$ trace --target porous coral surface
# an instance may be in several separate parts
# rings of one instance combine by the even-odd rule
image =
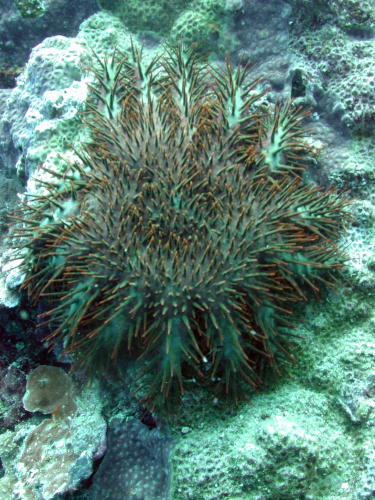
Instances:
[[[373,62],[375,51],[375,38],[367,39],[356,39],[345,36],[336,26],[327,25],[315,32],[308,32],[294,42],[294,46],[309,58],[317,68],[324,79],[326,91],[330,98],[332,105],[331,113],[339,116],[346,129],[359,132],[373,132],[375,124],[375,75]]]
[[[147,0],[143,1],[135,0],[117,0],[116,2],[105,0],[101,0],[99,3],[101,7],[117,14],[124,23],[128,27],[134,32],[145,31],[166,35],[170,29],[173,22],[180,12],[190,4],[190,0],[163,0],[159,1],[153,0]]]
[[[171,470],[169,458],[171,446],[171,440],[166,437],[157,429],[150,430],[138,420],[134,419],[124,422],[119,419],[115,419],[111,422],[108,434],[108,451],[94,478],[93,485],[90,490],[90,497],[94,500],[165,500],[170,497],[170,486]]]

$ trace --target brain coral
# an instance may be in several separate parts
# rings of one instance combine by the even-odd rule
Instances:
[[[311,150],[306,146],[301,123],[307,114],[290,103],[267,105],[256,81],[250,79],[247,66],[233,69],[229,63],[223,68],[209,66],[184,48],[169,49],[146,66],[135,47],[126,55],[115,54],[100,64],[86,118],[93,139],[79,151],[80,163],[68,165],[50,181],[42,183],[44,193],[25,202],[15,234],[19,246],[26,249],[24,286],[34,301],[45,300],[48,308],[40,320],[51,325],[50,341],[64,340],[66,350],[76,352],[81,362],[96,369],[100,364],[123,363],[134,357],[147,376],[146,389],[152,403],[161,404],[183,393],[187,378],[237,397],[246,385],[257,386],[266,367],[276,368],[288,360],[297,303],[308,299],[309,293],[333,284],[343,259],[336,244],[346,220],[345,202],[334,192],[307,185],[304,172]]]

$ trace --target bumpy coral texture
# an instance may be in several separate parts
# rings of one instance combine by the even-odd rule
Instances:
[[[153,32],[161,34],[167,34],[174,20],[181,12],[185,8],[190,4],[190,0],[117,0],[116,2],[105,0],[101,0],[99,3],[102,8],[107,9],[117,14],[124,23],[133,31],[138,31]]]
[[[146,377],[143,387],[153,403],[161,404],[183,394],[188,379],[211,386],[218,391],[238,396],[244,387],[260,385],[264,369],[280,367],[288,358],[296,317],[296,303],[307,300],[310,293],[334,284],[343,259],[336,245],[346,219],[345,202],[334,192],[306,184],[304,171],[310,156],[301,125],[306,113],[288,103],[272,106],[265,101],[258,81],[251,81],[247,67],[211,67],[181,48],[169,50],[146,66],[135,48],[125,56],[119,54],[100,62],[86,120],[93,138],[80,153],[81,163],[67,166],[64,173],[53,173],[54,179],[43,184],[44,194],[26,202],[19,223],[19,242],[28,249],[25,286],[34,301],[45,300],[49,307],[40,320],[51,325],[50,341],[64,340],[67,351],[75,351],[83,363],[96,369],[100,364],[124,363],[127,358],[136,359]]]
[[[172,443],[170,438],[166,437],[157,429],[150,430],[139,421],[134,419],[124,422],[119,419],[113,419],[110,424],[108,435],[108,450],[94,477],[93,485],[90,491],[92,500],[163,500],[171,498],[169,494],[171,475],[169,455]]]
[[[214,47],[220,31],[219,24],[212,21],[212,16],[209,12],[202,10],[187,10],[178,17],[171,30],[170,36],[172,41],[177,41],[182,42],[188,45],[193,45],[198,48],[206,50]]]

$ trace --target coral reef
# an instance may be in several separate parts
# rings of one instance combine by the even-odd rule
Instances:
[[[73,383],[70,376],[61,368],[48,365],[40,365],[28,374],[26,388],[26,392],[23,398],[23,404],[25,409],[30,412],[38,411],[47,414],[56,413],[66,415],[73,413],[76,409],[73,394]]]
[[[375,47],[375,10],[374,3],[366,0],[334,0],[330,2],[312,2],[308,0],[288,0],[294,8],[291,14],[291,48],[302,58],[301,65],[315,96],[331,119],[340,117],[345,131],[351,131],[361,134],[373,134],[375,123],[375,114],[374,85],[375,77],[373,60]]]
[[[46,154],[56,152],[62,152],[67,143],[71,142],[77,127],[77,114],[79,106],[86,98],[86,85],[79,67],[84,64],[84,49],[81,42],[72,43],[69,39],[62,37],[54,37],[47,40],[35,48],[17,86],[8,98],[5,106],[1,124],[1,129],[5,135],[2,141],[2,160],[7,170],[14,166],[20,171],[27,169],[26,176],[34,171],[37,165],[46,160]],[[19,153],[28,150],[27,156]],[[9,144],[11,138],[12,145]]]
[[[311,156],[300,124],[307,114],[287,103],[270,108],[262,101],[264,93],[257,88],[259,81],[249,81],[247,67],[218,69],[202,63],[192,52],[172,48],[145,67],[135,46],[127,57],[115,54],[104,62],[98,59],[97,84],[93,89],[87,120],[93,138],[79,154],[81,163],[67,164],[64,172],[44,170],[55,178],[41,184],[45,193],[25,203],[15,235],[21,248],[27,248],[24,268],[26,279],[23,286],[35,302],[46,299],[51,305],[40,321],[57,323],[47,339],[55,341],[65,336],[67,352],[75,351],[86,367],[122,362],[128,357],[144,358],[152,380],[146,382],[148,397],[158,405],[183,393],[184,379],[194,377],[219,391],[238,397],[244,385],[258,386],[266,366],[276,368],[292,358],[289,352],[297,302],[306,301],[309,293],[334,284],[334,271],[341,267],[342,257],[335,244],[345,223],[345,202],[335,193],[310,186],[302,178]]]
[[[232,53],[236,45],[236,34],[230,30],[232,14],[231,9],[223,0],[213,0],[209,1],[193,0],[187,9],[182,12],[175,21],[170,31],[169,40],[172,44],[183,43],[197,50],[206,52],[227,53]]]
[[[9,94],[4,106],[1,121],[0,157],[4,171],[12,173],[14,178],[20,178],[8,195],[18,187],[20,191],[21,178],[29,175],[42,161],[54,165],[59,162],[59,155],[73,139],[78,126],[77,113],[87,94],[86,87],[79,66],[82,62],[84,50],[81,43],[71,44],[69,40],[63,37],[56,37],[45,42],[35,49],[20,79],[19,85]],[[14,268],[14,263],[8,262],[12,252],[7,249],[0,256],[2,271],[0,293],[0,302],[10,308],[18,304],[19,298],[15,290],[22,278]],[[15,203],[12,199],[9,204]]]
[[[227,498],[254,500],[261,498],[274,499],[284,498],[293,499],[304,497],[315,500],[342,497],[357,498],[353,494],[359,486],[355,480],[358,468],[355,462],[356,452],[355,441],[349,434],[344,437],[335,420],[335,415],[328,397],[312,390],[304,389],[297,384],[288,383],[267,394],[258,394],[254,403],[240,409],[239,414],[226,415],[224,422],[218,408],[211,407],[208,419],[199,420],[202,416],[199,410],[192,412],[191,417],[185,415],[185,426],[176,443],[172,459],[173,471],[172,499],[177,500]]]
[[[307,306],[305,325],[299,327],[298,332],[301,337],[298,352],[299,361],[291,371],[293,383],[289,380],[279,381],[268,391],[256,394],[249,403],[224,416],[221,407],[213,401],[200,401],[197,394],[188,398],[185,410],[174,429],[179,433],[173,456],[173,498],[177,500],[199,499],[208,500],[216,496],[254,500],[258,498],[298,498],[302,496],[315,500],[345,497],[354,499],[371,498],[374,492],[374,444],[375,400],[373,369],[375,360],[373,298],[364,305],[365,294],[345,304],[332,296],[322,311],[321,305]]]
[[[170,35],[171,40],[175,42],[181,42],[197,48],[201,48],[203,47],[207,50],[214,47],[220,32],[220,27],[218,24],[211,21],[209,13],[203,9],[197,10],[189,9],[179,16],[173,25]]]
[[[183,403],[172,429],[176,444],[174,448],[172,498],[178,500],[211,500],[219,497],[243,500],[307,498],[313,500],[344,498],[369,499],[375,495],[374,390],[374,299],[375,275],[374,144],[371,125],[364,130],[351,121],[354,102],[360,104],[356,110],[366,110],[359,81],[367,76],[360,58],[365,57],[370,72],[373,65],[371,56],[372,32],[369,0],[299,0],[258,2],[227,0],[235,19],[235,34],[241,42],[235,56],[258,63],[253,75],[262,75],[272,90],[267,96],[270,103],[301,90],[297,102],[312,105],[314,134],[307,141],[322,153],[309,171],[319,184],[329,183],[349,191],[357,198],[352,207],[356,221],[341,241],[347,250],[346,282],[316,306],[311,303],[303,308],[305,323],[297,325],[294,350],[296,362],[288,367],[293,383],[286,377],[275,376],[245,404],[228,406],[199,386],[198,380],[186,373]],[[72,360],[61,353],[60,344],[47,355],[41,340],[49,333],[47,324],[36,330],[33,316],[45,310],[43,303],[33,309],[25,300],[19,308],[17,288],[23,277],[12,262],[4,270],[4,284],[0,288],[0,301],[13,309],[0,308],[0,377],[1,457],[0,498],[13,500],[17,486],[31,482],[33,499],[48,488],[48,481],[56,485],[54,474],[62,480],[62,495],[56,494],[54,500],[90,500],[90,491],[85,480],[92,470],[92,461],[104,452],[102,443],[92,454],[85,454],[85,448],[105,436],[101,410],[107,419],[120,413],[124,427],[129,416],[140,415],[137,401],[131,393],[133,368],[118,380],[109,379],[98,369],[103,386],[101,394],[96,394],[96,387],[84,386],[88,399],[79,404],[70,436],[58,414],[54,426],[45,424],[41,429],[40,448],[28,448],[30,459],[23,453],[22,458],[27,467],[21,473],[18,466],[28,435],[41,423],[42,415],[26,413],[22,406],[26,374],[37,365]],[[28,70],[18,79],[16,89],[0,90],[0,113],[3,125],[0,148],[4,177],[7,200],[23,190],[22,181],[28,178],[27,193],[42,194],[45,187],[34,180],[60,182],[39,165],[61,172],[61,162],[77,159],[69,143],[83,140],[78,116],[87,96],[86,83],[92,81],[83,70],[89,63],[83,47],[91,47],[99,54],[111,54],[113,45],[125,51],[129,45],[129,32],[118,18],[103,11],[92,16],[82,24],[77,38],[53,37],[31,52],[49,63],[38,64],[33,55]],[[60,8],[67,0],[52,0],[50,17],[25,20],[14,14],[13,0],[3,0],[0,24],[0,58],[17,58],[23,65],[31,47],[49,33],[75,31],[74,14],[78,17],[90,2],[68,2],[73,15]],[[84,453],[84,460],[78,459],[70,470],[71,478],[65,485],[54,437],[63,436],[61,457]],[[8,87],[14,86],[13,67],[0,74]],[[61,70],[70,76],[61,88],[56,86],[55,76]],[[144,60],[155,56],[145,36]],[[114,451],[113,457],[119,456],[126,448],[126,438]],[[337,118],[344,116],[345,132],[357,131],[355,138],[343,131]],[[337,37],[339,52],[334,52],[330,42]],[[18,186],[14,181],[16,164],[19,173]],[[47,458],[37,463],[33,458],[42,454]],[[323,63],[327,56],[329,63],[328,73]],[[355,101],[351,95],[351,84],[357,95]],[[67,71],[60,64],[68,60]],[[147,476],[147,470],[140,468],[140,474]],[[149,368],[145,359],[142,368]],[[297,75],[302,85],[296,85]]]
[[[40,418],[36,417],[23,425],[17,426],[14,431],[8,431],[0,435],[0,456],[6,473],[0,480],[0,493],[5,500],[33,500],[37,498],[41,500],[51,500],[68,492],[76,490],[83,480],[93,474],[93,461],[101,457],[105,450],[105,437],[106,425],[101,413],[101,405],[96,386],[92,385],[81,391],[77,391],[78,395],[74,399],[75,407],[72,412],[57,412],[54,418],[45,418],[40,423]],[[54,386],[48,385],[52,394],[50,401],[54,399]],[[68,376],[65,372],[63,386]],[[60,409],[56,405],[55,410]]]
[[[124,422],[117,418],[110,423],[108,434],[108,450],[93,479],[93,485],[90,491],[90,499],[95,500],[165,500],[169,499],[171,472],[169,457],[171,445],[171,439],[163,435],[159,429],[149,429],[139,421],[134,419]]]
[[[189,0],[121,0],[116,2],[105,0],[100,0],[101,7],[109,10],[117,14],[127,27],[134,32],[152,32],[165,35],[169,32],[174,20],[183,9],[190,3]]]
[[[225,0],[212,0],[208,2],[200,0],[175,0],[171,1],[149,0],[112,1],[100,0],[100,6],[118,16],[130,31],[144,37],[153,39],[163,37],[173,43],[185,43],[200,50],[222,52],[232,52],[235,45],[233,33],[229,35],[230,14],[234,7],[226,4]]]
[[[305,55],[320,73],[325,85],[325,92],[332,104],[331,114],[339,116],[346,129],[356,132],[373,132],[375,125],[375,72],[373,68],[373,56],[375,48],[375,39],[365,40],[349,38],[332,25],[325,25],[317,32],[307,32],[294,41],[293,47]]]

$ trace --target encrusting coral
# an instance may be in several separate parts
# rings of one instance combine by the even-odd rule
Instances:
[[[73,383],[71,378],[62,368],[48,365],[38,365],[35,369],[30,372],[27,379],[26,392],[23,398],[23,404],[25,409],[30,412],[39,411],[45,414],[51,414],[68,415],[74,412],[76,408],[74,401]]]
[[[288,359],[296,317],[296,303],[307,300],[308,294],[333,285],[344,259],[336,244],[347,220],[346,203],[336,192],[308,185],[303,172],[312,157],[301,124],[307,113],[290,103],[267,105],[257,81],[250,81],[248,67],[233,69],[229,63],[223,68],[210,66],[182,47],[166,48],[165,53],[146,65],[135,47],[126,55],[117,53],[98,64],[97,79],[85,117],[92,139],[79,151],[80,163],[67,165],[64,172],[51,172],[53,180],[41,183],[44,193],[25,202],[15,230],[19,247],[29,249],[24,262],[26,279],[23,285],[35,302],[44,299],[49,307],[40,320],[51,325],[50,342],[63,338],[67,352],[76,352],[81,363],[96,368],[100,362],[123,363],[129,358],[142,359],[142,371],[150,374],[146,391],[153,404],[160,405],[183,393],[185,379],[193,379],[237,398],[245,385],[258,386],[267,367],[277,368]]]

